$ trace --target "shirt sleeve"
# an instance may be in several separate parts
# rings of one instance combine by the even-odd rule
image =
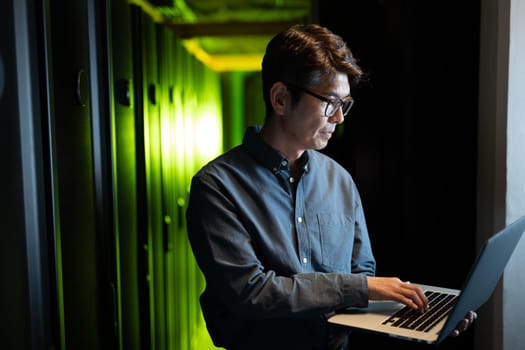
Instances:
[[[207,174],[193,177],[187,213],[188,236],[196,259],[206,279],[208,298],[210,293],[240,318],[261,319],[261,318],[303,316],[323,314],[339,308],[353,306],[362,307],[368,305],[368,289],[366,275],[372,268],[362,261],[369,244],[363,232],[360,245],[354,252],[355,258],[355,270],[364,273],[351,274],[314,272],[293,274],[289,276],[284,276],[265,268],[258,258],[257,246],[244,226],[235,204],[228,195],[228,189],[220,186],[220,182]]]

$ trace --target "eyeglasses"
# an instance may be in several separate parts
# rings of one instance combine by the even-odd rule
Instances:
[[[348,96],[343,98],[328,98],[317,94],[307,89],[293,84],[285,83],[288,87],[294,88],[310,95],[322,101],[327,103],[325,110],[325,117],[332,117],[341,107],[343,116],[346,116],[353,105],[354,101],[352,97]]]

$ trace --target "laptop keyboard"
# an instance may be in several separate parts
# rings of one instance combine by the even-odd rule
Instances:
[[[457,296],[441,292],[431,291],[426,291],[425,294],[428,300],[428,309],[426,312],[422,313],[406,306],[398,311],[383,322],[383,325],[387,325],[425,332],[429,331],[444,318],[446,317],[456,302]]]

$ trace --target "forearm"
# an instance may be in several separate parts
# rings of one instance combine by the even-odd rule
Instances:
[[[222,297],[235,313],[253,318],[280,317],[300,316],[326,313],[338,308],[353,306],[362,307],[368,304],[368,290],[366,277],[362,275],[355,275],[328,273],[312,273],[298,274],[288,277],[276,275],[273,271],[258,274],[255,278],[241,277],[242,280],[247,279],[251,281],[233,283],[222,290]]]

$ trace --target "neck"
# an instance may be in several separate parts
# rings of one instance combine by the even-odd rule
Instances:
[[[290,142],[290,138],[282,129],[277,123],[271,122],[271,117],[265,124],[260,132],[260,136],[263,141],[279,152],[289,161],[291,169],[295,168],[299,158],[301,157],[305,150],[294,147],[293,143]]]

